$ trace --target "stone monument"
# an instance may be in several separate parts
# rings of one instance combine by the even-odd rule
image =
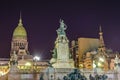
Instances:
[[[22,80],[20,78],[19,69],[17,67],[17,56],[15,51],[14,51],[11,57],[10,62],[10,70],[8,74],[8,80]]]
[[[51,65],[52,63],[53,68],[74,68],[74,62],[71,56],[69,49],[69,41],[66,35],[65,31],[67,28],[66,24],[64,24],[64,21],[60,19],[60,26],[57,30],[57,35],[58,35],[56,40],[55,43],[55,48],[53,50],[53,56],[51,60],[50,61]]]

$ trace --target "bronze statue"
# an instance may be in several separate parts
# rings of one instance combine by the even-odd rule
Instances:
[[[65,35],[65,31],[67,27],[63,20],[60,19],[60,29],[59,27],[57,31],[58,35]]]

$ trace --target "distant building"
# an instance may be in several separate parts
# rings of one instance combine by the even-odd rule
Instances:
[[[82,63],[83,65],[83,59],[86,53],[90,51],[96,51],[99,45],[99,39],[93,38],[78,38],[78,41],[72,41],[72,45],[71,50],[73,57],[73,58],[75,62],[75,66],[78,67],[83,67]]]
[[[100,30],[99,35],[100,35],[99,39],[97,38],[78,38],[78,39],[76,42],[75,40],[71,42],[71,49],[70,47],[73,57],[73,58],[75,62],[75,67],[79,68],[92,69],[97,66],[98,68],[98,66],[104,70],[106,70],[110,69],[111,58],[113,63],[113,59],[115,58],[116,53],[112,52],[112,50],[108,49],[106,49],[104,42],[103,35],[103,33],[100,26]],[[104,63],[99,61],[99,58],[103,58],[104,59]]]
[[[0,64],[1,62],[0,67],[0,76],[4,74],[4,73],[8,71],[12,63],[13,65],[13,63],[17,64],[18,69],[19,67],[20,72],[28,71],[29,72],[33,72],[35,71],[40,72],[40,70],[42,70],[47,67],[49,66],[48,61],[41,61],[33,60],[33,57],[30,53],[28,49],[28,46],[27,33],[24,27],[23,27],[21,15],[20,16],[20,17],[18,25],[15,29],[13,33],[11,44],[10,58],[0,58]]]
[[[13,54],[16,54],[17,56],[17,63],[19,67],[20,68],[27,67],[25,66],[27,63],[31,63],[29,64],[33,65],[33,56],[29,54],[28,48],[27,33],[24,27],[23,27],[21,15],[20,16],[20,17],[18,25],[15,29],[13,33],[13,35],[11,45],[11,50],[10,55],[12,59]],[[32,69],[32,66],[28,66],[31,67]]]
[[[79,57],[79,61],[82,59],[84,54],[90,51],[92,51],[97,50],[97,49],[99,45],[99,39],[93,38],[78,38],[78,51]]]

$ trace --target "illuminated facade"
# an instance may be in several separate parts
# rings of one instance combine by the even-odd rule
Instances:
[[[100,25],[100,29],[99,36],[100,34],[99,41],[99,47],[96,55],[95,55],[93,60],[96,62],[94,64],[97,66],[95,67],[102,68],[104,70],[108,70],[108,60],[107,62],[108,58],[108,55],[107,55],[105,46],[103,37],[103,33],[101,27]]]
[[[78,41],[72,41],[71,49],[71,53],[72,52],[75,63],[75,67],[82,69],[94,70],[92,69],[96,68],[100,68],[102,70],[106,70],[104,71],[110,70],[115,68],[112,68],[116,66],[113,66],[115,58],[115,54],[117,53],[114,53],[110,50],[106,49],[105,46],[103,37],[103,33],[101,29],[101,26],[100,28],[99,37],[100,35],[99,39],[95,38],[78,38]]]
[[[91,59],[92,59],[91,54],[89,51],[96,50],[97,49],[99,44],[99,40],[95,38],[78,38],[78,52],[79,58],[78,56],[79,61],[78,64],[79,62],[79,67],[83,68],[82,67],[84,68],[91,69],[92,69],[92,65],[91,67],[92,62]]]
[[[33,66],[33,56],[29,54],[28,48],[27,33],[22,23],[22,19],[20,14],[20,17],[18,25],[15,29],[13,33],[13,35],[11,45],[11,53],[10,51],[11,61],[10,62],[15,60],[13,59],[12,61],[12,57],[17,58],[17,60],[16,58],[17,64],[19,69],[29,69],[33,68],[32,64]],[[14,56],[15,55],[17,56]]]
[[[92,58],[90,52],[91,51],[97,50],[99,45],[99,39],[95,38],[78,38],[78,41],[72,41],[72,45],[71,50],[73,57],[73,58],[75,62],[75,67],[80,68],[84,68],[84,65],[87,64],[88,66],[89,62],[91,62],[91,60],[90,59]],[[93,63],[90,63],[90,65],[91,64]]]
[[[9,69],[9,59],[7,58],[0,58],[0,76],[4,76],[3,75],[8,73]]]
[[[9,72],[9,71],[12,66],[12,65],[16,65],[16,66],[19,70],[20,73],[31,73],[36,72],[34,73],[38,72],[38,73],[45,68],[48,67],[49,63],[48,65],[48,61],[40,61],[34,60],[32,55],[30,55],[28,48],[27,32],[26,31],[22,23],[22,19],[20,14],[20,17],[18,25],[14,30],[13,33],[13,35],[11,43],[10,59],[2,58],[0,58],[0,64],[1,62],[0,67],[0,76],[1,76]]]
[[[11,45],[11,55],[14,51],[18,54],[16,55],[21,55],[21,56],[29,54],[28,53],[28,44],[27,37],[27,33],[24,27],[23,27],[21,15],[19,21],[18,25],[15,29],[13,33],[13,35]],[[21,51],[22,50],[24,51]]]

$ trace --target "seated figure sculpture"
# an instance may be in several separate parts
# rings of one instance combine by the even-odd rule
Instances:
[[[74,69],[74,71],[69,74],[68,75],[63,77],[63,80],[87,80],[87,78],[83,75],[85,74],[82,75],[80,71],[78,69]]]
[[[107,78],[107,75],[103,74],[104,75],[100,75],[96,74],[94,78],[90,73],[89,78],[89,80],[107,80],[108,76]]]

